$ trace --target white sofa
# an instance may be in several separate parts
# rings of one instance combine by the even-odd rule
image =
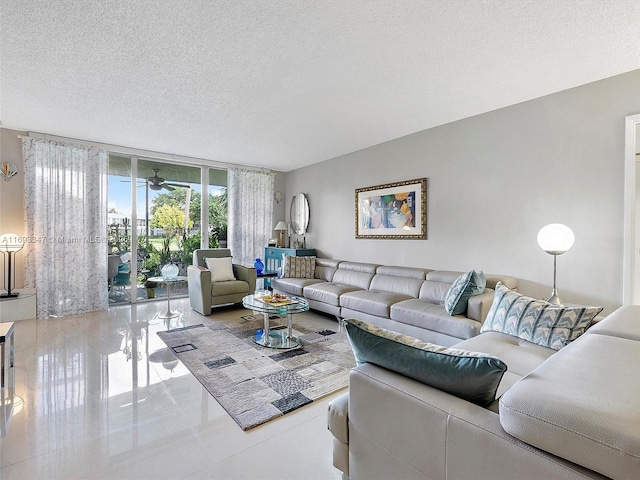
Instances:
[[[466,311],[462,314],[450,316],[443,305],[446,295],[452,284],[463,272],[441,271],[420,268],[392,266],[318,258],[315,261],[315,273],[313,278],[278,278],[271,281],[273,289],[281,293],[306,297],[312,309],[335,315],[339,322],[344,318],[356,318],[390,330],[413,336],[422,340],[447,346],[477,335],[492,304],[495,284],[499,281],[512,289],[517,288],[517,278],[503,275],[486,275],[486,288],[483,294],[470,297]]]
[[[349,479],[491,479],[640,479],[640,305],[621,308],[592,327],[576,340],[557,351],[497,332],[486,332],[457,344],[457,348],[496,355],[509,366],[499,386],[496,401],[485,408],[375,365],[364,363],[351,371],[349,392],[330,403],[327,425],[334,436],[334,464]]]

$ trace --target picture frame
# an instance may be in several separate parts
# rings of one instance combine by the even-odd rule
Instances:
[[[277,247],[278,238],[273,238],[268,241],[268,247]]]
[[[427,178],[422,178],[355,189],[355,235],[357,239],[427,239],[427,201]]]

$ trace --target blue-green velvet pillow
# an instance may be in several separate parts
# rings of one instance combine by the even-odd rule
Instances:
[[[371,363],[393,371],[479,405],[486,406],[494,400],[497,389],[504,373],[507,369],[506,364],[498,358],[487,354],[443,347],[378,327],[365,322],[353,319],[345,319],[346,330],[357,364]]]
[[[473,270],[459,276],[450,287],[445,297],[444,305],[447,312],[451,315],[461,314],[465,312],[467,308],[469,297],[483,293],[486,285],[486,280],[483,273]]]

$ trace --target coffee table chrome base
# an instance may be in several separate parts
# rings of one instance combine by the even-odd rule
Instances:
[[[287,329],[270,329],[269,324],[269,313],[263,313],[264,321],[264,328],[256,331],[253,339],[256,344],[267,347],[277,349],[289,349],[298,347],[300,343],[299,339],[292,334],[292,313],[287,315]]]

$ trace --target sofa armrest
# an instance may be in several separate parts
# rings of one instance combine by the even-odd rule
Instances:
[[[594,472],[533,447],[507,434],[502,427],[497,413],[375,365],[362,363],[350,372],[349,401],[349,470],[351,478],[414,478],[499,479],[521,479],[560,478],[569,479],[604,478]]]
[[[211,273],[207,268],[191,265],[187,267],[188,287],[191,308],[204,315],[211,315],[211,297],[212,293],[211,284]]]
[[[349,474],[348,419],[348,410],[349,394],[345,393],[331,401],[328,407],[327,425],[329,430],[334,435],[333,444],[333,465],[344,473],[348,478]]]
[[[242,265],[237,264],[233,264],[233,269],[234,275],[238,281],[239,280],[247,282],[249,286],[249,292],[255,292],[256,286],[257,275],[255,267],[246,267]]]
[[[494,299],[494,289],[485,288],[484,292],[481,294],[473,296],[469,298],[466,317],[483,323],[486,318]]]

